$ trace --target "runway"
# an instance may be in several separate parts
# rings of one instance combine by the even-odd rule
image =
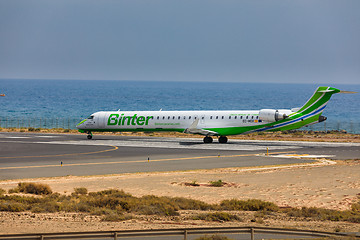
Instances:
[[[64,176],[71,175],[80,176],[127,173],[142,172],[190,170],[237,167],[250,167],[268,165],[279,165],[312,162],[314,157],[325,157],[331,159],[355,159],[360,157],[360,143],[294,142],[239,140],[229,139],[229,144],[220,144],[216,142],[209,144],[204,144],[201,138],[168,138],[146,137],[133,137],[114,135],[95,135],[93,140],[87,140],[85,135],[54,134],[16,133],[0,133],[0,180],[13,179]],[[301,158],[293,158],[294,154],[303,156]],[[270,156],[265,156],[268,148]]]

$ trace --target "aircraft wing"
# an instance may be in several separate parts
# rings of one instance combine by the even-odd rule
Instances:
[[[213,131],[202,129],[197,128],[197,127],[199,120],[200,119],[196,119],[190,126],[190,127],[184,130],[184,133],[195,134],[197,134],[209,136],[219,135],[218,133]]]

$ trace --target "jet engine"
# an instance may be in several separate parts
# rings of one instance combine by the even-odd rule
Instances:
[[[266,109],[261,109],[259,112],[259,119],[266,122],[273,122],[281,120],[288,118],[288,115],[292,113],[294,113],[290,110],[284,110]]]

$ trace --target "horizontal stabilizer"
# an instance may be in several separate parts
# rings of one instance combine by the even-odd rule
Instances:
[[[340,91],[340,93],[349,94],[354,94],[359,92],[349,91],[342,91],[344,90]]]

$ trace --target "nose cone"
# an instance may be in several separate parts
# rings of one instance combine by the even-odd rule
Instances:
[[[83,129],[84,128],[84,124],[86,121],[86,119],[82,121],[78,124],[76,126],[77,129]]]

